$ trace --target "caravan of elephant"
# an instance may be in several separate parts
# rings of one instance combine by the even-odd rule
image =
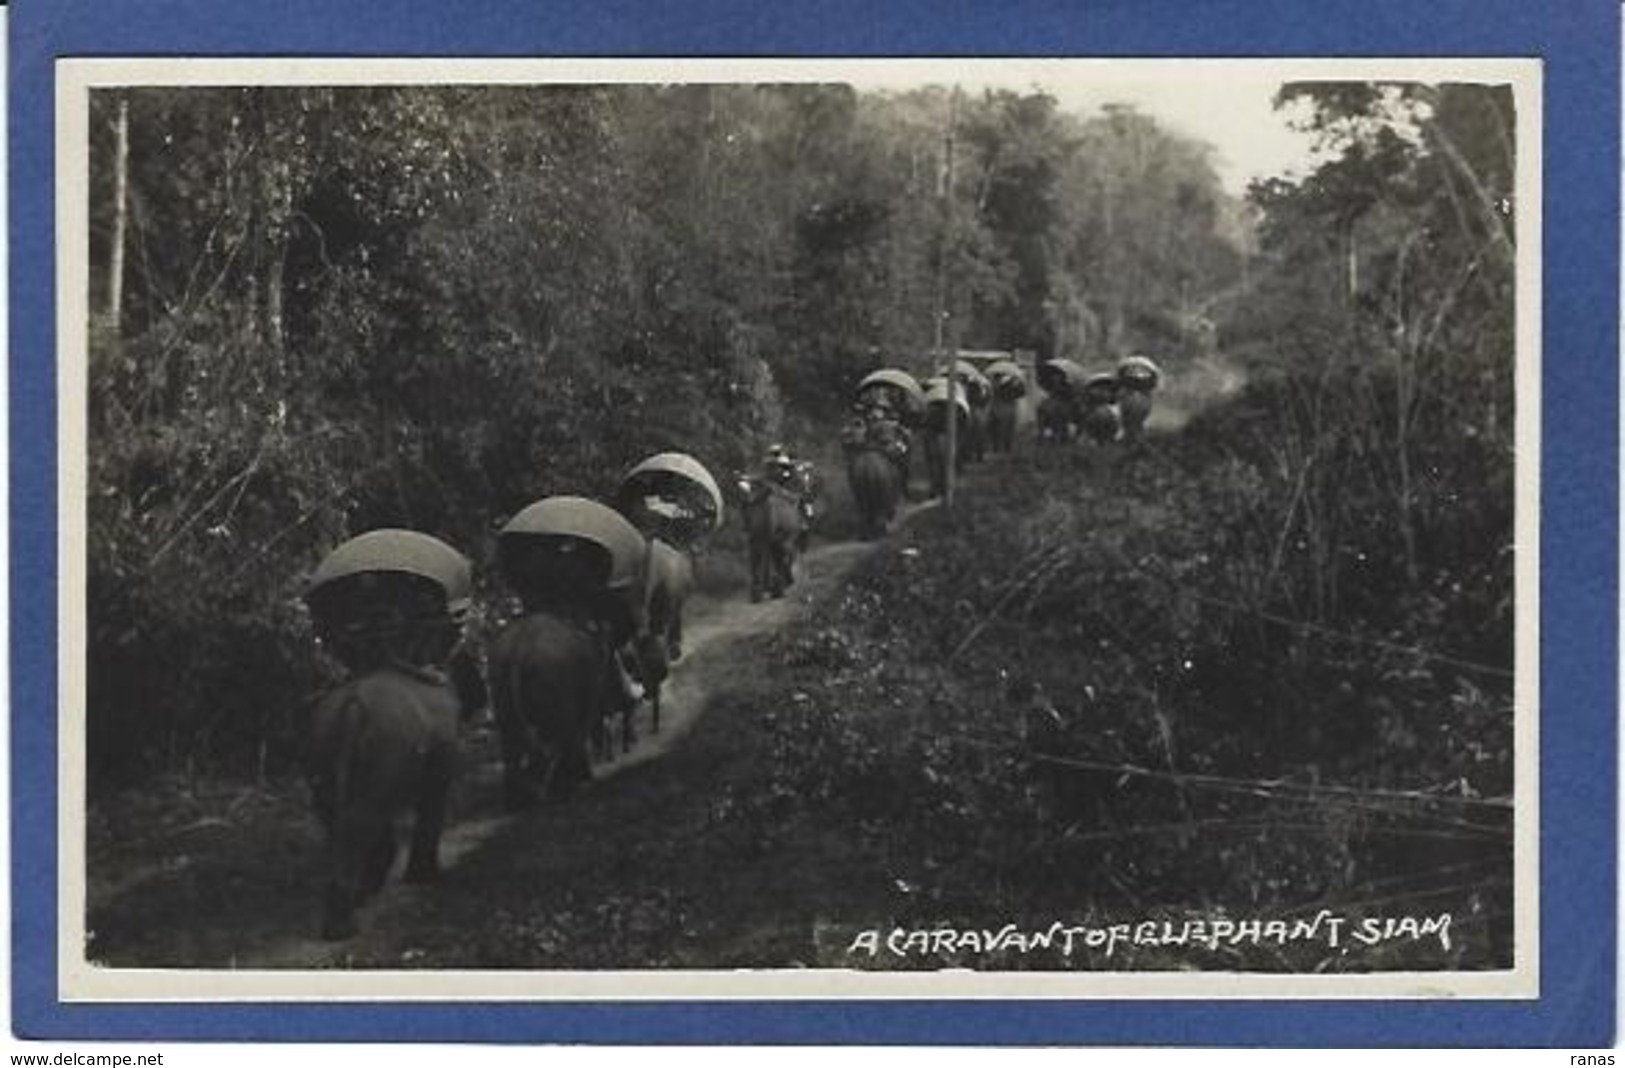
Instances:
[[[1037,369],[1037,379],[1047,396],[1036,406],[1037,440],[1047,444],[1062,444],[1083,436],[1098,446],[1121,441],[1135,445],[1141,440],[1152,406],[1152,395],[1162,380],[1159,366],[1147,356],[1133,355],[1121,360],[1113,370],[1091,372],[1072,360],[1055,359],[1042,362]]]
[[[609,503],[572,495],[545,496],[515,514],[498,532],[494,569],[519,606],[484,645],[485,677],[465,626],[474,590],[471,561],[431,535],[407,530],[371,530],[339,545],[316,567],[305,594],[319,641],[348,672],[346,680],[314,703],[311,724],[311,795],[327,837],[322,935],[340,940],[356,933],[355,909],[382,887],[397,854],[396,824],[410,818],[413,828],[405,879],[434,879],[460,724],[488,701],[502,753],[504,797],[510,810],[569,798],[615,750],[634,746],[636,711],[647,704],[651,731],[660,731],[662,686],[683,653],[683,608],[695,585],[694,548],[722,526],[727,510],[722,489],[704,464],[686,453],[661,451],[630,468]],[[1033,405],[1027,368],[1009,353],[965,353],[944,374],[922,380],[899,368],[877,369],[859,382],[840,441],[863,537],[885,535],[909,493],[916,440],[923,446],[930,494],[940,497],[947,488],[950,458],[956,473],[994,453],[1011,453],[1028,410],[1039,442],[1058,444],[1082,436],[1098,444],[1140,441],[1162,371],[1146,357],[1126,358],[1114,371],[1094,373],[1065,358],[1038,363],[1035,376],[1044,396]],[[732,479],[748,540],[751,600],[785,596],[817,513],[817,470],[774,444],[759,472]]]

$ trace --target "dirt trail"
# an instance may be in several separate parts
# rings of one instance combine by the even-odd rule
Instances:
[[[747,600],[700,597],[691,602],[685,628],[685,654],[668,679],[663,692],[661,731],[651,734],[647,707],[639,708],[637,740],[631,750],[593,768],[598,784],[667,754],[701,717],[714,690],[734,672],[746,666],[739,647],[745,639],[781,628],[799,618],[838,584],[854,566],[884,542],[840,542],[817,545],[797,562],[796,583],[785,598],[750,604]],[[280,937],[262,948],[233,956],[233,967],[253,969],[324,968],[344,966],[354,949],[351,943],[331,944],[309,937]],[[485,815],[449,824],[441,842],[442,867],[451,870],[521,816]],[[387,926],[389,915],[427,891],[392,880],[362,912],[363,929]],[[495,746],[488,746],[486,759],[466,769],[465,786],[490,787],[501,780],[500,760],[489,759]],[[933,505],[929,502],[904,507],[898,525],[910,516]]]

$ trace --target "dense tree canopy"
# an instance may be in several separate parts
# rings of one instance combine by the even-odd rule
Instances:
[[[1293,611],[1329,619],[1349,610],[1400,620],[1451,615],[1474,632],[1475,652],[1490,661],[1510,663],[1515,351],[1514,113],[1511,90],[1506,86],[1303,82],[1282,87],[1278,100],[1297,103],[1322,144],[1321,163],[1302,181],[1271,180],[1255,184],[1250,196],[1260,215],[1260,255],[1248,285],[1224,296],[1221,317],[1228,344],[1277,395],[1279,426],[1266,447],[1268,467],[1279,472],[1279,544],[1305,547],[1296,561],[1276,555],[1274,596],[1293,589]]]

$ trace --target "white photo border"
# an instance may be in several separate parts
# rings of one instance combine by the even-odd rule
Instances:
[[[1522,58],[1268,59],[1169,58],[735,59],[368,59],[60,58],[55,63],[56,141],[59,638],[58,994],[63,1002],[532,1001],[562,1002],[853,999],[1532,999],[1540,997],[1539,777],[1541,358],[1542,60]],[[1514,968],[1500,971],[1294,975],[1222,972],[882,972],[838,969],[542,971],[251,971],[106,968],[86,961],[85,751],[88,257],[88,110],[91,90],[118,87],[626,84],[685,82],[835,82],[860,79],[866,88],[971,81],[978,65],[996,66],[1001,81],[1030,67],[1036,88],[1068,78],[1200,78],[1239,73],[1280,81],[1349,80],[1511,84],[1515,95],[1517,152],[1515,625]]]

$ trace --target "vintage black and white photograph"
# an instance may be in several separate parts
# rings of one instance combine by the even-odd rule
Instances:
[[[64,583],[62,984],[65,998],[286,994],[731,995],[1531,996],[1535,990],[1539,66],[1521,61],[975,61],[69,62],[59,70]]]

